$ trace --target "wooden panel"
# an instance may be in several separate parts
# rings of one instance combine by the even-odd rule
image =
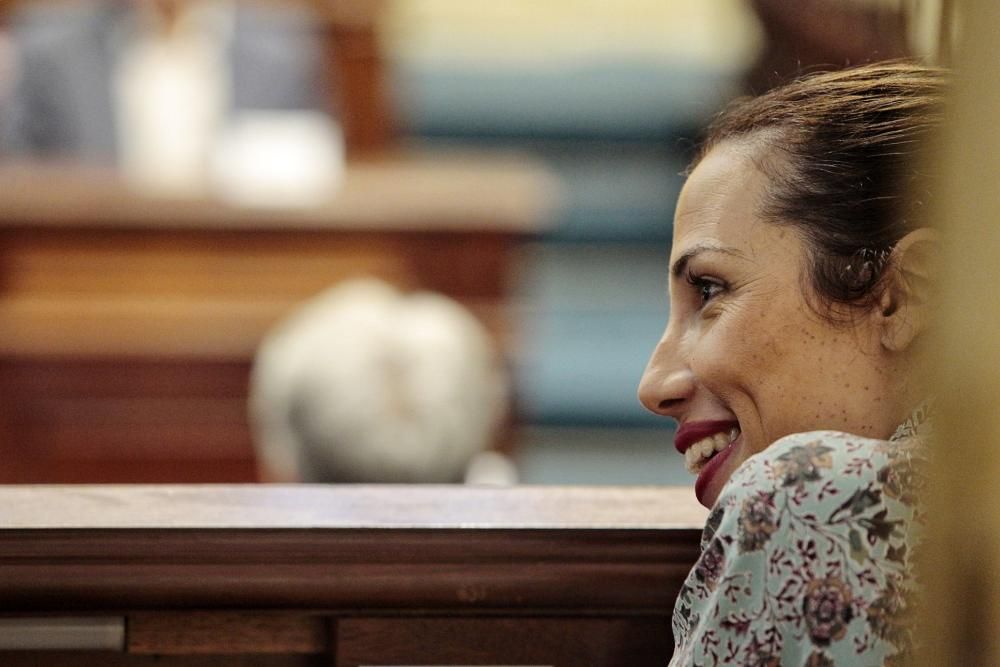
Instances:
[[[207,487],[180,485],[132,485],[26,486],[0,487],[0,538],[9,530],[41,530],[26,537],[25,546],[51,530],[138,529],[171,530],[184,529],[393,529],[504,530],[527,529],[608,530],[663,530],[665,537],[679,538],[701,530],[708,511],[697,502],[690,487],[552,487],[530,486],[505,488],[423,485],[218,485]],[[67,546],[90,544],[87,534],[69,534]]]
[[[35,414],[15,416],[12,424],[31,435],[32,444],[39,447],[36,453],[68,460],[131,460],[151,462],[174,458],[197,460],[244,457],[250,452],[244,448],[246,428],[232,429],[233,425],[244,423],[246,409],[243,401],[238,399],[168,398],[102,398],[93,399],[42,399],[30,406]],[[162,445],[169,439],[173,446],[166,448]]]
[[[21,459],[5,468],[0,476],[0,484],[29,484],[39,480],[48,483],[72,484],[93,483],[159,483],[163,482],[197,484],[240,483],[257,482],[258,476],[255,461],[249,456],[231,460],[218,458],[208,460],[176,459],[161,458],[143,461],[116,458],[110,459],[81,461],[74,459],[59,459],[31,457],[23,454],[23,449],[18,449],[16,453]]]
[[[0,301],[0,357],[11,360],[12,372],[24,364],[54,362],[66,364],[67,382],[85,382],[86,376],[73,376],[101,363],[117,360],[120,366],[129,368],[139,361],[144,362],[150,374],[165,373],[164,379],[151,381],[162,383],[177,374],[166,371],[166,361],[172,360],[177,369],[192,372],[191,382],[199,382],[200,371],[226,361],[240,361],[247,367],[258,344],[270,327],[295,306],[292,301],[243,301],[208,299],[151,299],[132,296],[115,299],[32,298]],[[99,387],[92,383],[91,388],[99,392]]]
[[[336,651],[338,667],[353,667],[383,665],[548,665],[552,667],[578,667],[582,665],[599,665],[630,667],[663,667],[663,656],[670,654],[673,645],[667,616],[656,618],[573,619],[559,618],[461,618],[348,618],[339,622]]]
[[[245,405],[249,362],[189,362],[123,359],[85,362],[69,360],[0,360],[0,418],[10,434],[0,442],[0,483],[63,482],[255,482],[256,471]]]
[[[0,653],[0,663],[7,667],[331,667],[332,662],[329,656],[321,655],[202,655],[186,656],[136,655],[121,653],[79,653],[60,651],[56,652],[8,652]]]
[[[161,612],[129,614],[128,619],[128,652],[138,654],[181,655],[210,654],[307,654],[325,653],[329,646],[328,622],[324,617],[292,614],[196,612],[174,613]]]
[[[446,611],[450,614],[494,613],[547,614],[569,610],[590,615],[665,615],[698,552],[699,523],[705,512],[696,510],[689,489],[468,489],[460,487],[258,487],[166,487],[16,487],[0,488],[0,526],[0,581],[5,611],[87,611],[308,609]]]
[[[697,556],[700,528],[706,514],[688,489],[527,487],[507,489],[452,487],[289,487],[256,485],[227,487],[0,487],[0,586],[4,616],[59,615],[107,615],[127,617],[127,654],[2,654],[0,664],[225,666],[494,664],[600,665],[630,667],[667,664],[671,648],[669,618],[678,587]]]
[[[190,297],[229,299],[252,297],[259,299],[293,301],[303,299],[345,278],[372,275],[406,287],[422,287],[439,290],[457,298],[498,296],[505,291],[505,271],[515,239],[506,234],[468,232],[463,234],[429,233],[424,234],[339,232],[331,233],[301,231],[289,233],[258,231],[230,232],[204,231],[120,230],[94,232],[35,230],[0,233],[0,285],[6,298],[56,298],[66,296],[109,299],[130,296],[151,299]]]
[[[4,240],[3,289],[7,295],[30,295],[34,297],[73,295],[77,297],[139,295],[149,298],[195,296],[222,298],[255,295],[261,299],[302,299],[346,278],[369,275],[405,285],[412,280],[401,240],[379,239],[361,234],[332,236],[305,232],[293,235],[258,233],[168,233],[149,231],[51,233],[7,233]]]

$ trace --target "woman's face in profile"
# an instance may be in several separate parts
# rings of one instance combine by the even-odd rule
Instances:
[[[696,474],[695,492],[704,505],[712,507],[726,481],[741,463],[781,437],[792,433],[829,429],[876,437],[888,437],[895,425],[886,404],[890,377],[873,317],[858,316],[850,325],[835,325],[815,314],[805,242],[796,228],[764,221],[755,211],[768,178],[753,165],[747,144],[724,142],[711,150],[690,176],[678,201],[670,263],[670,318],[665,333],[653,352],[638,392],[646,408],[679,421],[675,444],[685,456],[689,470]]]

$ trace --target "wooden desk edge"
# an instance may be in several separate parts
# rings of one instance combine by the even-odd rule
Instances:
[[[518,487],[507,489],[452,487],[337,487],[241,486],[0,487],[0,507],[5,508],[0,535],[0,590],[4,591],[5,609],[22,612],[198,609],[407,610],[454,613],[537,613],[662,614],[669,610],[680,584],[697,558],[701,515],[688,505],[665,508],[664,504],[691,495],[688,489],[593,487]]]
[[[507,488],[451,486],[363,485],[29,485],[0,487],[0,530],[89,529],[314,529],[326,528],[495,529],[603,529],[629,530],[700,529],[708,512],[695,502],[692,491],[686,487],[565,487],[523,486]]]

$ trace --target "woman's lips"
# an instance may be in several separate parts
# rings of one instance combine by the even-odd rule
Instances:
[[[708,498],[709,487],[721,474],[721,469],[731,455],[743,440],[742,433],[727,446],[727,447],[710,458],[699,473],[695,483],[695,495],[699,502],[705,506],[711,508],[718,496],[718,491],[727,480],[721,480],[718,488],[714,497]]]
[[[678,429],[675,435],[674,442],[676,449],[683,455],[691,445],[715,434],[728,432],[733,428],[739,428],[739,423],[734,420],[716,420],[712,421],[703,421],[686,423]]]
[[[676,449],[683,454],[695,444],[720,433],[729,433],[735,429],[738,434],[728,446],[710,456],[698,472],[695,484],[695,493],[698,500],[704,505],[710,507],[718,493],[719,481],[726,482],[718,479],[724,465],[735,449],[742,441],[743,437],[739,430],[739,422],[734,420],[707,420],[686,423],[678,429],[674,440]],[[714,489],[714,495],[710,492]]]

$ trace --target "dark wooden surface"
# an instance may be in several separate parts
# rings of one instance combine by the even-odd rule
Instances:
[[[584,665],[617,665],[635,667],[663,667],[662,656],[669,656],[672,650],[669,621],[664,616],[657,618],[580,618],[568,624],[564,618],[527,618],[505,619],[438,618],[389,619],[379,618],[346,619],[340,623],[335,662],[340,667],[357,667],[367,665],[412,665],[416,657],[425,665],[557,665],[569,667]],[[455,642],[456,637],[467,638],[468,642]]]
[[[1,654],[3,667],[338,667],[328,654],[293,655],[258,655],[254,654],[236,655],[140,655],[125,653],[52,651],[48,652],[8,652]]]
[[[67,665],[146,665],[151,657],[162,657],[164,665],[472,665],[599,665],[641,667],[666,664],[671,648],[669,617],[678,588],[696,558],[705,511],[696,504],[690,489],[533,487],[502,489],[455,487],[182,486],[164,487],[12,487],[0,487],[0,619],[52,615],[121,616],[128,630],[124,653],[109,653],[105,664],[92,655],[61,653]],[[0,664],[21,665],[56,655],[37,651],[0,654]],[[261,662],[238,662],[237,655],[255,655]]]
[[[323,616],[284,612],[262,613],[232,612],[195,612],[131,612],[128,617],[128,652],[138,655],[201,655],[252,654],[256,655],[289,654],[294,655],[324,653],[331,644],[330,622]]]
[[[0,168],[0,460],[0,482],[242,482],[256,479],[245,406],[249,368],[254,351],[263,334],[294,306],[331,285],[354,277],[375,276],[402,287],[437,290],[461,301],[481,317],[505,345],[511,328],[506,287],[520,243],[545,225],[553,191],[547,172],[517,158],[400,155],[396,158],[352,164],[341,188],[324,205],[296,210],[245,209],[210,200],[160,200],[132,193],[100,171]]]

